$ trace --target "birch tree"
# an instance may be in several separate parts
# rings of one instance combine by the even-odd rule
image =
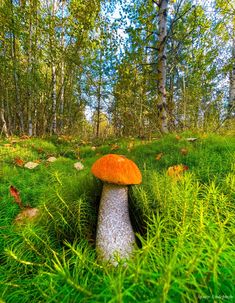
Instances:
[[[166,58],[167,28],[167,16],[168,4],[169,0],[160,0],[155,2],[159,8],[158,15],[158,36],[157,49],[158,53],[157,66],[157,80],[158,94],[159,94],[158,98],[158,102],[157,109],[158,107],[159,125],[160,129],[162,133],[168,133],[167,112],[166,89],[166,64],[167,56]]]

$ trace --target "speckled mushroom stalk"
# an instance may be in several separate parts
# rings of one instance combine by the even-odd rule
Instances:
[[[96,247],[98,255],[101,260],[107,260],[116,265],[118,264],[117,259],[128,259],[130,256],[133,250],[135,242],[135,237],[133,229],[131,224],[128,207],[128,187],[124,185],[119,185],[104,183],[103,188],[99,211],[97,232],[96,241]]]
[[[128,185],[141,183],[142,179],[141,173],[135,163],[123,156],[114,154],[110,154],[102,157],[94,163],[91,170],[94,176],[98,178],[104,182],[99,210],[96,243],[96,247],[98,259],[109,262],[114,265],[117,265],[119,259],[128,259],[130,256],[133,250],[135,242],[135,236],[132,227],[129,215],[128,202]]]

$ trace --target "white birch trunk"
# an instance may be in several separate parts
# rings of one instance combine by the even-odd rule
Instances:
[[[32,12],[30,12],[29,29],[29,43],[28,62],[28,135],[31,136],[33,135],[33,131],[32,116],[32,95],[30,79],[31,79],[32,67],[32,38],[33,34],[32,17]],[[31,2],[30,5],[31,7]]]
[[[56,83],[56,68],[55,59],[53,55],[54,54],[51,54],[52,58],[52,133],[55,134],[57,133],[57,102]],[[55,25],[53,21],[52,26],[52,36],[50,37],[51,41],[51,52],[53,52],[53,48],[55,47]],[[57,6],[57,0],[53,0],[52,11],[52,19],[54,22]]]
[[[170,0],[160,0],[158,5],[159,7],[159,15],[158,28],[159,32],[158,37],[158,48],[157,46],[158,52],[157,72],[158,74],[158,90],[159,96],[158,105],[158,109],[160,124],[160,129],[162,133],[167,133],[168,131],[167,118],[167,114],[166,107],[167,109],[166,96],[166,48],[167,26],[167,17],[168,1]]]
[[[60,121],[59,123],[60,131],[63,131],[63,127],[64,125],[63,120],[64,108],[64,104],[65,86],[65,66],[64,57],[65,41],[65,37],[64,18],[64,13],[65,1],[63,0],[62,3],[62,10],[61,15],[62,21],[61,40],[62,59],[61,62],[61,86],[60,105]]]
[[[13,63],[13,75],[15,90],[16,107],[17,113],[16,113],[19,119],[19,127],[20,133],[23,133],[24,131],[24,125],[23,114],[21,106],[21,102],[19,85],[19,81],[17,71],[17,64],[16,45],[16,40],[14,26],[15,28],[14,13],[14,5],[12,0],[11,0],[11,4],[12,22],[12,30],[11,35],[12,39],[11,44],[11,55]]]
[[[7,125],[5,118],[4,111],[4,107],[2,102],[2,107],[0,109],[0,118],[2,122],[3,126],[2,125],[1,135],[2,133],[7,137],[9,137]]]
[[[230,81],[229,98],[229,103],[228,114],[230,118],[233,115],[235,107],[235,38],[233,39],[232,54],[232,69],[230,73]]]

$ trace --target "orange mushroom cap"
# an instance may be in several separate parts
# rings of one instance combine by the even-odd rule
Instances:
[[[92,167],[91,170],[94,176],[105,182],[122,185],[140,184],[142,182],[142,178],[140,170],[134,162],[121,155],[113,154],[109,154],[102,157],[95,162]]]

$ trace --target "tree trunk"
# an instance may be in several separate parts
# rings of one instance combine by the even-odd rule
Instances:
[[[61,132],[63,132],[64,121],[63,120],[64,108],[64,104],[65,86],[65,67],[64,56],[64,52],[65,44],[64,46],[65,41],[65,37],[64,18],[64,11],[65,1],[63,0],[62,3],[62,10],[61,15],[62,21],[61,40],[62,59],[61,60],[61,85],[60,104],[60,112],[59,127]]]
[[[24,125],[22,108],[20,94],[19,85],[19,81],[17,71],[17,64],[16,45],[15,29],[14,12],[14,8],[13,1],[11,0],[11,7],[12,19],[11,44],[11,55],[13,63],[13,76],[15,89],[15,93],[16,105],[17,115],[19,119],[19,129],[20,133],[23,133],[24,131]]]
[[[232,54],[232,69],[230,73],[230,80],[229,97],[228,116],[229,118],[233,116],[234,111],[235,107],[235,38],[233,39]]]
[[[162,133],[168,133],[167,113],[166,108],[167,110],[166,95],[166,48],[167,26],[167,14],[168,4],[169,0],[160,0],[158,3],[159,9],[158,32],[159,30],[158,39],[158,46],[157,44],[158,54],[157,70],[158,76],[157,74],[158,86],[158,93],[159,95],[157,108],[158,106],[159,123],[160,129]]]
[[[2,133],[7,137],[9,137],[7,126],[4,113],[4,109],[3,102],[2,103],[2,107],[0,109],[0,118],[3,124],[1,132],[2,135]]]
[[[31,136],[32,136],[33,132],[32,115],[32,98],[31,83],[32,65],[32,37],[33,33],[32,18],[32,13],[30,10],[29,25],[29,42],[28,61],[28,135]],[[30,3],[30,8],[31,6],[31,1]]]
[[[52,118],[52,133],[55,134],[57,133],[57,113],[56,111],[57,105],[56,86],[56,68],[54,62],[52,65]]]
[[[55,17],[57,6],[57,0],[53,0],[52,13],[51,32],[51,38],[50,36],[51,44],[51,54],[52,74],[52,133],[55,134],[57,133],[57,102],[56,83],[56,73],[55,52],[54,48],[55,48],[55,23]]]
[[[100,124],[101,120],[100,122],[101,110],[101,94],[102,80],[102,76],[101,63],[102,57],[100,53],[100,64],[99,77],[98,86],[97,103],[97,116],[96,133],[96,137],[98,138],[100,134]]]

